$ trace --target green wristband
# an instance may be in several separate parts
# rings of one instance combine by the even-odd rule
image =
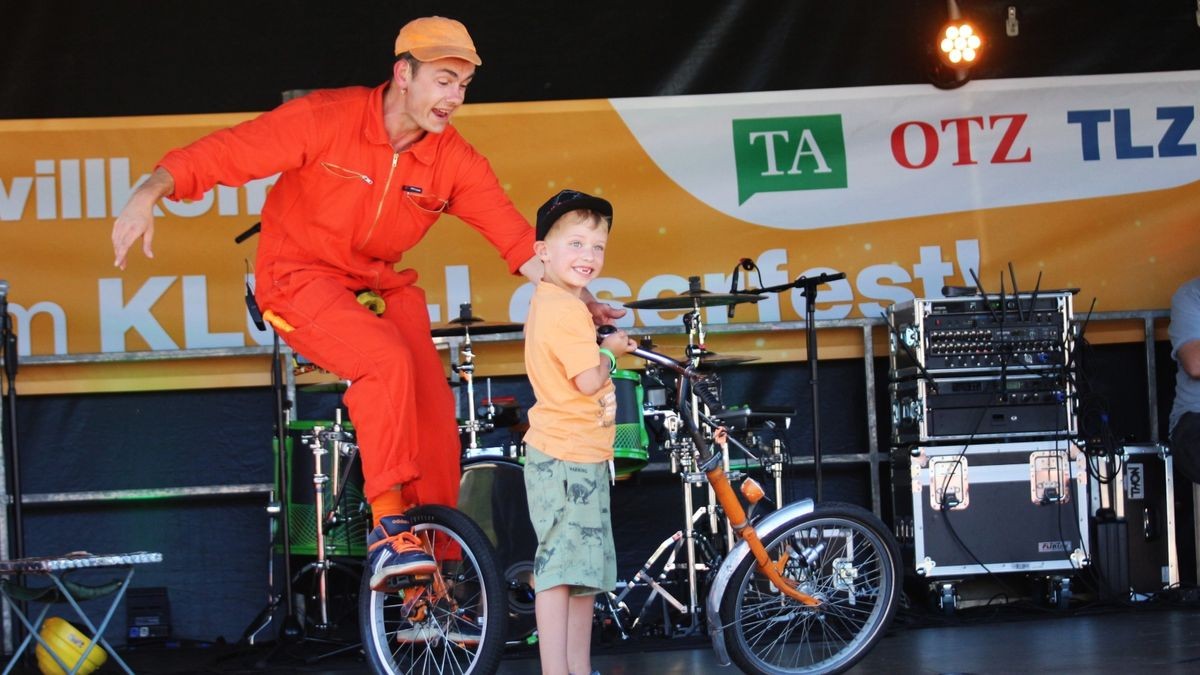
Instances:
[[[610,362],[610,372],[616,371],[616,358],[613,352],[606,348],[600,348],[599,350],[602,355],[607,356]]]

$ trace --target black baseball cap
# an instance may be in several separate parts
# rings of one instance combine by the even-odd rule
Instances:
[[[613,212],[612,206],[607,200],[570,189],[564,189],[548,200],[538,209],[536,221],[536,237],[537,241],[543,241],[551,227],[562,215],[570,211],[580,209],[592,210],[606,217],[609,221],[610,229]]]

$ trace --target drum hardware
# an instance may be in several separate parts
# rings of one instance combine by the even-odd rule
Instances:
[[[470,303],[461,303],[460,308],[460,315],[443,325],[431,328],[431,336],[435,338],[442,337],[468,337],[472,334],[477,336],[486,334],[509,333],[521,332],[524,326],[518,323],[490,322],[473,315]]]
[[[642,407],[643,416],[660,422],[665,435],[661,445],[669,454],[671,471],[679,476],[683,493],[684,528],[663,542],[621,594],[612,597],[609,602],[620,606],[634,585],[649,586],[651,591],[638,617],[629,628],[636,628],[654,599],[660,597],[668,604],[689,617],[688,633],[700,628],[699,575],[708,573],[712,562],[721,559],[710,538],[722,537],[724,544],[723,552],[731,551],[736,543],[732,528],[722,527],[723,514],[707,474],[699,465],[699,453],[683,419],[672,404],[684,395],[689,402],[691,428],[704,428],[700,418],[719,412],[710,409],[704,399],[720,403],[720,379],[714,369],[754,361],[759,357],[719,354],[708,349],[703,315],[699,308],[754,302],[766,298],[750,293],[724,294],[710,293],[699,288],[699,277],[689,277],[689,291],[678,296],[627,302],[625,307],[637,309],[686,309],[680,319],[687,334],[684,361],[692,371],[705,371],[708,377],[692,383],[684,394],[684,378],[678,377],[670,387],[665,369],[648,359],[644,376],[648,385]],[[777,438],[763,453],[752,452],[749,446],[758,446],[758,439],[752,435],[745,444],[732,439],[734,447],[769,472],[774,477],[776,504],[783,504],[782,468],[786,462],[786,448]],[[647,572],[665,554],[667,558],[660,577],[678,572],[686,573],[688,592],[686,603],[671,594]],[[732,480],[742,480],[746,474],[731,467],[730,448],[727,444],[721,448],[720,460]],[[707,505],[696,506],[693,488],[704,485],[708,496]],[[735,422],[761,419],[758,415],[746,409],[744,419],[725,422],[730,428],[739,428]],[[653,341],[645,336],[639,343],[643,350],[652,349]]]
[[[301,438],[313,454],[313,485],[316,543],[316,560],[304,566],[296,574],[292,584],[310,570],[315,572],[317,587],[317,602],[320,620],[313,625],[318,631],[327,632],[335,628],[329,617],[328,577],[330,570],[336,567],[342,567],[352,575],[357,575],[359,570],[328,558],[326,536],[330,527],[363,517],[363,513],[353,516],[342,517],[340,509],[348,477],[341,470],[341,461],[344,456],[351,462],[357,454],[357,447],[343,423],[341,410],[337,409],[332,426],[327,429],[319,425],[314,425],[311,433],[303,434]],[[331,475],[324,473],[323,464],[325,455],[331,455]],[[326,486],[333,480],[329,488],[332,503],[327,513],[325,502]]]
[[[691,542],[691,546],[699,545],[704,561],[692,563],[686,566],[677,561],[681,550],[686,554],[689,543],[688,536],[684,530],[679,530],[663,540],[631,580],[623,583],[618,582],[618,587],[624,586],[619,593],[604,593],[604,605],[599,609],[611,617],[622,639],[626,639],[644,623],[655,600],[659,598],[679,613],[688,616],[689,624],[682,634],[687,635],[695,634],[700,619],[699,612],[695,607],[686,605],[667,588],[675,583],[671,578],[674,573],[685,571],[690,576],[696,572],[709,573],[721,557],[705,536],[701,535]],[[643,602],[638,614],[628,626],[623,625],[618,609],[624,608],[627,612],[626,599],[632,591],[642,587],[650,588],[650,592]],[[708,516],[708,507],[701,507],[692,513],[688,521],[692,523],[693,538],[698,532],[696,525]],[[655,567],[665,555],[657,574],[653,573]],[[666,621],[668,633],[672,632],[671,623]]]
[[[679,360],[694,360],[696,370],[706,370],[751,362],[761,359],[756,356],[720,354],[702,349],[698,349],[691,353],[687,354],[685,358]]]
[[[457,353],[457,363],[452,364],[451,369],[457,380],[466,384],[466,396],[467,422],[458,426],[459,434],[467,434],[468,442],[463,455],[467,457],[490,456],[497,454],[493,448],[480,448],[478,435],[496,428],[496,410],[491,390],[491,380],[487,380],[487,397],[482,419],[475,402],[475,359],[471,339],[472,335],[520,332],[523,328],[523,324],[490,322],[473,315],[470,303],[461,303],[460,315],[446,324],[431,329],[432,337],[458,337],[462,339],[461,345],[451,350],[452,356]],[[501,454],[516,454],[517,450],[514,443]]]
[[[775,505],[784,504],[783,481],[784,467],[790,463],[786,446],[781,438],[776,437],[765,440],[759,430],[777,431],[777,421],[782,421],[784,430],[790,427],[790,423],[796,412],[794,408],[786,407],[759,406],[753,407],[745,406],[740,408],[726,409],[713,416],[732,430],[740,429],[745,430],[745,444],[734,441],[741,453],[757,464],[772,478],[775,490]],[[766,451],[757,456],[748,448],[763,448],[765,444]]]
[[[697,522],[707,516],[709,534],[717,536],[720,531],[720,514],[715,493],[705,474],[698,465],[694,442],[685,431],[683,421],[674,411],[663,411],[663,425],[669,437],[663,446],[670,452],[672,471],[680,475],[683,494],[683,516],[685,525],[680,534],[679,545],[685,552],[688,595],[686,609],[673,597],[652,585],[651,601],[656,593],[689,617],[690,624],[685,632],[691,634],[701,629],[698,572],[708,568],[697,560]],[[636,309],[686,309],[681,319],[687,335],[686,362],[691,369],[699,369],[706,355],[711,354],[706,347],[706,336],[701,307],[722,306],[765,299],[749,294],[719,294],[706,291],[700,287],[700,276],[691,276],[687,293],[626,303],[624,307]],[[692,386],[684,393],[685,377],[677,379],[676,402],[686,395],[690,402],[691,428],[699,429],[701,412],[712,413]],[[704,485],[708,498],[708,505],[697,508],[692,489]],[[719,381],[699,385],[709,388],[709,400],[719,395]],[[649,360],[647,370],[652,378],[662,383],[654,361]],[[732,532],[726,537],[727,551],[733,547]],[[670,559],[673,571],[676,551],[672,551]],[[656,553],[647,564],[652,564],[660,553]]]

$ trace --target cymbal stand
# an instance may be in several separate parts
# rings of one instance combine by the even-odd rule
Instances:
[[[706,337],[699,298],[693,298],[694,306],[692,311],[684,315],[683,322],[688,332],[688,343],[685,353],[692,366],[697,367],[701,362],[701,356],[707,352]],[[721,520],[715,492],[708,480],[701,474],[695,484],[705,484],[708,497],[708,516],[709,532],[715,536],[721,531]],[[709,415],[714,413],[699,399],[693,386],[689,391],[693,428],[701,429],[701,411]],[[726,527],[726,552],[731,551],[735,543],[734,533]],[[728,473],[730,464],[727,445],[722,451],[724,468]],[[692,283],[698,285],[698,278],[691,277]]]
[[[460,433],[466,432],[469,436],[469,442],[465,452],[467,457],[473,456],[479,452],[478,433],[491,430],[491,425],[478,419],[475,404],[474,377],[475,366],[474,361],[475,356],[472,347],[469,330],[464,330],[463,342],[459,352],[459,363],[452,367],[462,381],[466,382],[467,396],[467,423],[459,427]]]
[[[697,580],[697,566],[695,526],[695,507],[693,497],[693,486],[708,482],[703,475],[698,475],[694,462],[690,461],[692,448],[688,445],[683,448],[687,453],[685,457],[681,452],[680,463],[682,486],[684,497],[684,544],[686,548],[688,589],[689,597],[688,611],[693,629],[698,625],[700,611],[699,590]],[[691,312],[684,315],[682,320],[688,333],[687,357],[695,364],[704,348],[705,335],[699,305],[696,304]],[[694,393],[689,390],[691,399],[692,423],[697,429],[699,422],[697,400]],[[710,527],[715,532],[715,518],[710,523]]]
[[[669,574],[678,569],[677,556],[687,544],[685,532],[680,530],[663,540],[630,581],[626,582],[620,594],[606,593],[602,610],[610,615],[622,639],[626,639],[643,625],[656,598],[661,598],[663,603],[688,616],[688,625],[683,628],[681,635],[695,635],[701,628],[700,612],[693,607],[686,607],[662,582],[668,581]],[[621,616],[625,598],[636,588],[645,586],[652,590],[644,600],[638,614],[627,628],[622,622]],[[700,540],[708,561],[715,561],[720,557],[707,540]],[[704,517],[706,509],[702,507],[696,510],[688,520],[694,530],[696,523]],[[707,562],[690,566],[690,570],[712,570],[710,564]],[[662,557],[666,558],[656,578],[652,571]],[[674,627],[668,619],[663,625],[669,636],[674,632]],[[689,597],[695,587],[694,583],[689,582]]]

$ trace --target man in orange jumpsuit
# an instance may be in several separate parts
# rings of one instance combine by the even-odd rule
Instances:
[[[280,173],[265,202],[256,263],[256,299],[265,316],[288,344],[316,364],[352,382],[344,398],[355,426],[362,460],[366,494],[377,523],[369,537],[372,587],[380,591],[433,571],[433,562],[412,533],[403,512],[416,504],[457,504],[460,450],[453,398],[431,338],[425,298],[412,269],[395,269],[403,254],[418,242],[443,212],[458,216],[488,239],[508,265],[509,271],[539,282],[544,267],[533,254],[534,232],[503,191],[488,162],[448,124],[481,62],[465,26],[451,19],[427,16],[404,25],[397,38],[392,79],[376,88],[355,87],[315,92],[232,128],[220,130],[167,154],[118,215],[112,233],[116,265],[124,270],[128,251],[141,237],[145,256],[152,257],[153,207],[159,198],[197,199],[216,184],[233,185]],[[386,307],[379,317],[355,299],[364,290],[380,295]],[[624,314],[588,297],[598,324]]]

